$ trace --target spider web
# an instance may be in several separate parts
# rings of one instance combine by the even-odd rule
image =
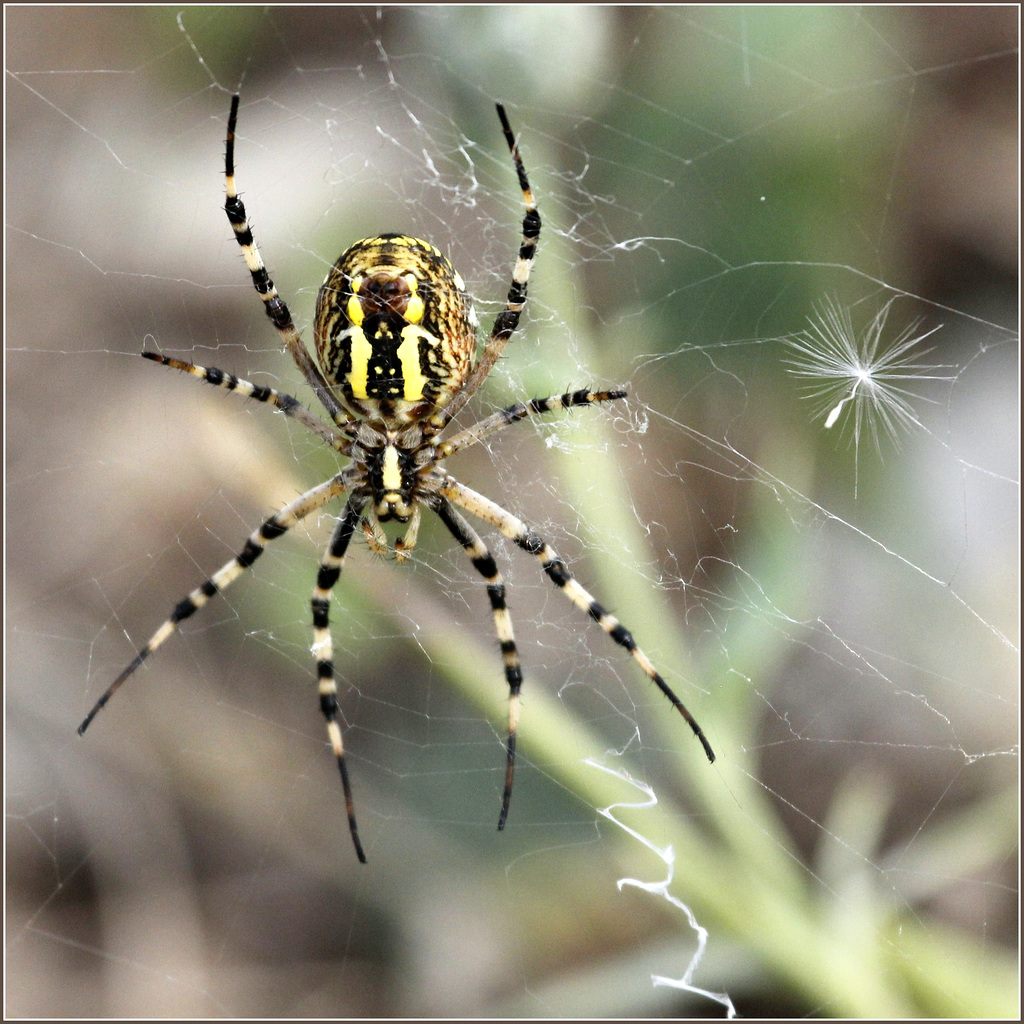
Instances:
[[[1018,705],[1016,8],[549,8],[6,8],[8,196],[8,1012],[15,1016],[758,1016],[1012,1016],[1016,1010]],[[637,667],[553,588],[530,558],[483,530],[504,575],[527,677],[510,826],[497,834],[506,695],[482,582],[437,523],[425,522],[413,563],[402,568],[354,546],[331,614],[348,752],[368,867],[356,864],[314,694],[308,599],[335,508],[270,547],[255,569],[156,653],[79,740],[80,717],[181,597],[232,556],[266,513],[335,471],[333,456],[283,417],[138,359],[146,346],[310,398],[260,310],[221,208],[223,141],[229,94],[239,89],[238,181],[271,275],[304,328],[326,269],[351,239],[406,230],[443,248],[468,281],[485,325],[502,306],[517,246],[522,206],[492,104],[506,102],[545,221],[526,318],[472,411],[586,385],[628,387],[628,401],[517,426],[453,460],[453,473],[533,524],[626,625],[700,721],[718,755],[714,766]]]

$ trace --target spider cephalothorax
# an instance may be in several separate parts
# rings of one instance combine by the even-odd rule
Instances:
[[[477,359],[476,316],[461,276],[441,253],[427,242],[402,234],[386,234],[357,242],[344,252],[327,275],[318,295],[314,332],[319,365],[312,359],[262,261],[234,182],[234,140],[239,98],[234,96],[229,114],[225,166],[226,212],[264,308],[304,378],[332,419],[329,424],[307,411],[295,398],[224,372],[144,351],[143,356],[215,385],[275,406],[349,460],[343,469],[278,510],[250,535],[242,551],[182,600],[91,709],[77,731],[81,734],[129,676],[187,619],[252,566],[268,544],[337,497],[348,496],[317,573],[311,604],[320,706],[341,777],[351,837],[360,862],[366,859],[358,832],[341,731],[329,617],[330,601],[354,533],[360,527],[373,551],[386,552],[389,542],[381,524],[394,521],[408,525],[394,547],[397,559],[404,562],[414,545],[423,506],[436,514],[485,580],[510,695],[505,773],[498,829],[505,826],[512,791],[522,672],[501,576],[487,547],[459,509],[486,522],[539,561],[547,577],[629,654],[687,721],[711,762],[715,756],[699,725],[636,644],[630,632],[589,594],[545,540],[510,512],[456,480],[442,464],[454,454],[523,419],[563,409],[623,399],[625,390],[594,392],[587,389],[511,405],[444,439],[440,435],[487,377],[519,322],[542,223],[505,111],[498,105],[498,115],[513,159],[525,207],[521,241],[507,298]]]

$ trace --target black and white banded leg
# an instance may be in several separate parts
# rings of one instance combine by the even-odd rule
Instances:
[[[235,181],[234,152],[235,133],[240,96],[236,95],[232,97],[227,131],[225,157],[226,200],[224,208],[252,278],[254,286],[264,303],[265,311],[302,374],[334,421],[340,425],[351,419],[339,403],[320,369],[310,355],[294,323],[287,305],[278,292],[264,263],[248,222],[245,207],[238,194]]]
[[[533,399],[528,402],[519,402],[486,417],[470,427],[453,435],[450,439],[437,444],[445,459],[454,453],[479,442],[498,431],[527,418],[562,410],[625,398],[628,392],[621,389],[604,392],[592,392],[582,389],[573,392],[546,398]]]
[[[361,863],[367,862],[358,833],[353,800],[345,758],[340,724],[338,720],[339,710],[333,660],[333,643],[329,623],[329,611],[332,592],[340,577],[348,547],[361,518],[365,502],[351,496],[335,529],[319,569],[311,601],[313,624],[313,651],[316,662],[320,707],[326,721],[328,736],[339,768],[350,832],[358,858]]]
[[[209,384],[275,407],[285,415],[297,421],[340,453],[347,455],[350,450],[350,442],[308,410],[296,399],[290,395],[265,386],[258,385],[221,369],[193,364],[149,351],[142,351],[142,356],[159,364],[175,368]]]
[[[514,635],[511,617],[507,606],[505,586],[492,555],[479,536],[461,514],[456,511],[448,501],[442,499],[435,505],[434,510],[455,539],[465,550],[473,565],[485,580],[499,642],[509,694],[508,732],[506,748],[506,773],[498,829],[504,829],[508,814],[514,776],[520,693],[523,677]]]
[[[77,729],[80,736],[125,681],[141,666],[143,662],[173,634],[181,623],[207,604],[212,597],[224,591],[259,558],[268,543],[282,536],[304,518],[346,490],[342,473],[304,493],[269,517],[247,540],[243,550],[200,586],[185,597],[176,605],[168,619],[161,625],[135,657],[100,697]]]
[[[626,650],[684,718],[701,744],[709,761],[714,762],[715,754],[701,728],[683,703],[655,669],[646,655],[637,645],[631,634],[615,617],[605,610],[587,590],[576,580],[558,554],[537,534],[516,517],[496,503],[449,477],[440,488],[440,492],[451,501],[477,517],[491,524],[523,550],[538,557],[544,571],[556,586],[579,608],[596,621],[612,640]]]
[[[541,229],[541,219],[513,133],[503,106],[497,103],[497,109],[503,132],[514,163],[525,209],[522,225],[522,237],[505,306],[496,317],[489,337],[474,368],[462,389],[443,411],[440,426],[449,423],[465,405],[490,373],[517,327],[526,302],[529,278],[534,262]]]

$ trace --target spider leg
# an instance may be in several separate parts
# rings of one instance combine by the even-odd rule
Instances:
[[[494,413],[437,445],[443,459],[458,451],[480,442],[492,434],[526,418],[573,407],[626,398],[627,392],[621,389],[596,393],[582,389],[571,393],[540,399],[533,399],[526,403],[520,402]]]
[[[346,490],[343,474],[338,475],[304,493],[269,517],[248,539],[242,551],[228,562],[209,579],[181,600],[174,608],[171,615],[158,629],[131,662],[111,684],[91,709],[76,731],[82,736],[94,718],[120,687],[152,653],[164,643],[177,629],[180,623],[205,606],[212,597],[222,592],[256,561],[269,542],[280,537],[305,517]]]
[[[507,819],[514,775],[520,690],[523,678],[510,615],[506,602],[506,590],[492,555],[479,536],[461,514],[457,512],[447,500],[440,499],[433,509],[456,540],[465,550],[473,565],[485,580],[503,660],[506,679],[509,689],[509,707],[506,772],[498,830],[503,830]]]
[[[340,576],[348,547],[365,505],[365,498],[358,498],[353,495],[349,499],[335,529],[319,569],[311,600],[314,634],[314,650],[319,687],[320,707],[326,721],[328,736],[339,768],[350,832],[358,858],[361,863],[367,862],[358,833],[338,714],[337,690],[333,664],[333,643],[329,623],[329,611],[332,592]]]
[[[490,335],[477,364],[467,379],[462,390],[444,410],[443,418],[445,423],[450,422],[464,406],[490,373],[516,328],[526,301],[529,276],[534,262],[541,229],[541,219],[516,142],[503,106],[497,103],[497,111],[505,138],[512,156],[523,198],[525,210],[522,226],[522,237],[505,308],[496,317]]]
[[[350,442],[310,412],[294,397],[267,387],[257,385],[218,368],[209,368],[189,363],[144,350],[141,354],[146,359],[180,370],[210,384],[276,407],[283,413],[301,424],[336,450],[345,455],[349,454]]]
[[[557,553],[537,534],[511,513],[484,496],[448,477],[439,487],[439,493],[472,514],[491,524],[523,550],[538,557],[544,571],[556,586],[578,607],[598,623],[611,639],[628,651],[645,673],[682,715],[701,744],[709,761],[714,763],[715,755],[701,728],[686,707],[655,669],[646,655],[637,645],[631,634],[615,617],[605,610],[573,576]]]
[[[225,158],[226,199],[224,208],[244,257],[255,287],[265,305],[265,310],[303,376],[334,421],[342,426],[350,419],[334,395],[328,383],[303,342],[286,304],[279,294],[266,268],[248,222],[246,210],[236,190],[234,160],[234,146],[239,100],[237,93],[232,98],[227,131]]]
[[[408,561],[416,545],[421,519],[420,505],[416,503],[414,507],[404,535],[395,541],[395,556],[398,565]]]

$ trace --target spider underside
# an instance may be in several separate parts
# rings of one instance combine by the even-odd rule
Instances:
[[[442,464],[452,455],[523,419],[559,410],[625,398],[625,390],[594,392],[584,389],[559,396],[516,403],[443,440],[439,437],[488,376],[519,322],[542,223],[504,107],[496,108],[515,167],[525,206],[521,242],[506,302],[477,358],[477,319],[462,278],[439,250],[420,239],[394,233],[357,241],[338,258],[319,290],[314,322],[317,362],[309,353],[259,254],[234,180],[234,137],[240,99],[232,97],[225,156],[226,213],[266,312],[305,379],[330,417],[328,424],[287,394],[253,384],[217,368],[207,368],[145,351],[141,355],[215,385],[278,408],[349,460],[341,471],[282,507],[249,536],[242,551],[178,603],[168,618],[98,700],[79,727],[80,735],[128,677],[187,619],[252,566],[268,544],[333,499],[348,495],[318,571],[311,602],[320,705],[341,778],[351,837],[359,860],[367,862],[358,832],[340,725],[329,619],[330,600],[355,531],[361,528],[373,552],[387,551],[384,522],[406,523],[404,536],[395,543],[396,559],[403,563],[414,547],[423,506],[436,514],[485,580],[510,692],[505,776],[498,830],[506,825],[513,782],[522,672],[502,580],[490,551],[461,512],[469,512],[539,559],[544,572],[561,591],[631,655],[687,721],[711,762],[715,755],[700,726],[636,644],[629,631],[581,586],[555,551],[538,534],[510,512],[456,480]]]

